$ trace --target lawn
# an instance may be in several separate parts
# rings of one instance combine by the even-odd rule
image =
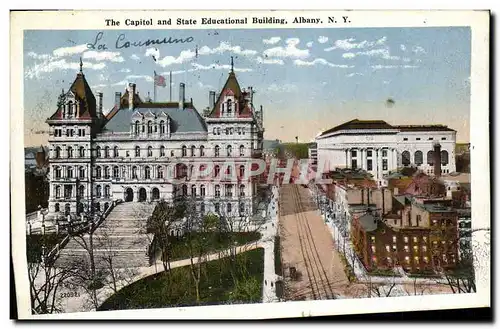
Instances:
[[[258,232],[239,232],[237,233],[228,233],[220,234],[217,238],[213,240],[213,244],[209,246],[209,252],[215,252],[226,249],[231,245],[234,240],[238,246],[242,245],[259,240],[262,235]],[[188,248],[186,247],[187,245],[186,236],[182,236],[178,237],[174,236],[170,236],[169,241],[171,244],[171,261],[189,258],[190,257]],[[192,233],[190,238],[197,238],[204,235],[204,233]],[[159,257],[160,252],[157,250],[157,254]],[[156,243],[153,241],[153,245]]]
[[[264,264],[264,250],[259,248],[237,255],[236,261],[238,270],[234,271],[236,280],[232,278],[228,259],[215,260],[205,263],[202,267],[202,273],[200,285],[200,303],[196,303],[196,294],[189,266],[175,268],[169,272],[163,272],[147,277],[124,288],[104,302],[98,311],[113,310],[172,307],[240,303],[254,303],[261,302]],[[238,282],[235,288],[234,281]]]

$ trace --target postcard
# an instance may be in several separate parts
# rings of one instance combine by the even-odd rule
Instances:
[[[489,58],[489,11],[121,11],[11,11],[11,162],[12,202],[11,235],[18,315],[23,319],[253,319],[484,307],[491,306],[490,285]]]

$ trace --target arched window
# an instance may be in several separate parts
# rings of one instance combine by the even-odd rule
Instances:
[[[448,152],[446,150],[442,150],[441,153],[441,164],[443,165],[447,165],[449,161],[448,158]]]
[[[98,146],[96,148],[96,155],[97,157],[101,157],[101,148],[102,147]]]
[[[110,186],[108,185],[106,185],[104,189],[104,195],[107,199],[110,195]]]
[[[141,147],[137,146],[135,148],[135,155],[136,157],[140,157],[140,148]]]
[[[67,177],[69,178],[73,178],[73,169],[72,167],[68,167],[67,170]]]
[[[191,194],[192,196],[196,196],[197,188],[196,190],[196,185],[192,185],[191,190]]]
[[[245,149],[244,145],[240,145],[239,150],[239,154],[240,156],[244,156],[245,154]]]
[[[221,129],[220,127],[217,127],[217,135],[220,135]]]
[[[109,146],[105,146],[104,153],[105,154],[105,158],[109,158],[110,154],[109,152],[110,150]]]
[[[105,166],[104,169],[104,175],[105,179],[109,179],[110,177],[110,170],[109,166]]]
[[[84,198],[85,194],[85,186],[81,185],[78,188],[78,194],[80,198]]]
[[[227,147],[227,156],[230,157],[232,156],[232,147],[233,146],[229,145]]]
[[[159,179],[163,179],[163,168],[162,166],[158,166],[157,169],[157,176]]]
[[[214,155],[215,157],[219,157],[220,149],[219,145],[216,145],[214,151]]]
[[[55,152],[54,157],[56,158],[60,158],[61,156],[61,149],[59,146],[55,148]]]
[[[420,166],[423,162],[423,155],[422,151],[416,151],[414,155],[415,164],[418,166]]]
[[[411,156],[409,151],[405,151],[403,152],[402,153],[402,163],[405,167],[406,166],[410,165],[411,161]]]
[[[81,179],[85,178],[85,167],[81,166],[80,168],[79,166],[79,178]]]
[[[68,158],[72,158],[73,156],[73,149],[70,145],[67,149],[67,156]]]
[[[205,156],[204,150],[204,146],[202,144],[200,147],[200,155],[201,157]]]
[[[148,150],[147,153],[148,157],[151,157],[153,152],[152,151],[152,147],[150,146],[148,146]]]
[[[79,156],[81,157],[85,157],[85,149],[82,145],[79,149]]]
[[[227,114],[230,115],[232,111],[232,103],[230,99],[228,99],[227,102],[227,107],[226,105],[227,110]]]
[[[165,134],[165,124],[163,120],[161,121],[160,122],[159,126],[160,128],[160,134]]]
[[[193,144],[191,147],[191,156],[194,157],[195,155],[195,147]]]
[[[182,188],[182,194],[183,196],[187,196],[188,192],[188,188],[187,185],[183,185]]]
[[[428,165],[434,165],[434,160],[433,151],[431,150],[427,152],[427,161]]]
[[[216,127],[214,127],[213,130],[213,134],[216,135],[217,134]]]
[[[113,166],[113,178],[119,178],[119,167],[117,166]]]
[[[245,175],[245,167],[244,165],[240,165],[239,170],[239,174],[241,180]]]
[[[56,179],[60,179],[61,177],[61,168],[59,167],[55,167],[54,172],[55,170],[55,177]]]
[[[140,124],[139,121],[135,121],[134,128],[134,130],[135,134],[139,134],[140,130],[139,125]]]
[[[182,157],[186,157],[187,155],[187,148],[184,144],[182,147]]]
[[[55,189],[55,194],[56,198],[60,198],[61,196],[61,188],[60,186],[56,186]]]
[[[120,156],[119,155],[118,147],[116,146],[114,146],[113,152],[113,156],[116,157]]]
[[[200,194],[203,198],[204,197],[206,193],[205,188],[204,184],[203,186],[202,184],[200,187]]]
[[[227,205],[226,209],[228,214],[230,214],[232,211],[232,205],[231,203],[227,203]]]
[[[137,179],[138,178],[137,173],[137,168],[138,167],[134,166],[132,168],[132,177],[133,179]]]
[[[54,210],[55,212],[59,212],[60,210],[59,202],[58,204],[57,202],[54,206]]]
[[[219,177],[220,171],[220,166],[218,165],[217,164],[214,168],[214,176],[215,178]]]
[[[96,188],[96,197],[100,198],[102,195],[102,187],[99,185],[97,185]]]
[[[215,185],[215,197],[218,198],[220,197],[220,187],[219,185]]]
[[[68,203],[66,204],[65,205],[65,214],[66,216],[70,214],[71,208],[70,204]]]
[[[151,177],[151,168],[148,166],[146,166],[145,169],[145,179],[150,179]]]
[[[147,130],[148,134],[151,134],[153,132],[152,127],[152,123],[153,122],[149,121],[147,123]]]
[[[164,157],[165,155],[165,148],[162,144],[162,146],[160,146],[160,157]]]
[[[96,177],[97,179],[101,179],[102,174],[102,170],[100,166],[97,166],[96,169]]]
[[[245,196],[245,185],[240,185],[239,190],[240,193],[238,194],[243,197]]]

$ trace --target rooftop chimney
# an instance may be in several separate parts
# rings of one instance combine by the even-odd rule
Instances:
[[[97,115],[98,117],[102,117],[103,115],[103,94],[102,92],[98,92],[98,111]]]
[[[120,106],[121,92],[115,92],[115,107],[116,105],[119,109]]]
[[[129,110],[132,110],[134,107],[134,98],[136,91],[136,84],[134,83],[129,83],[128,86],[128,98]]]
[[[209,106],[210,110],[214,110],[213,109],[215,106],[215,91],[210,91],[209,94]]]
[[[179,107],[180,109],[184,109],[185,93],[185,85],[184,83],[180,83],[179,92]]]
[[[434,144],[433,159],[434,157],[434,176],[439,177],[441,176],[441,146],[439,143],[435,143],[437,144]]]

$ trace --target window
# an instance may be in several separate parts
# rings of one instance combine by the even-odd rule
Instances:
[[[406,264],[409,264],[410,263],[410,259],[409,256],[406,256],[405,259]]]
[[[448,152],[446,150],[442,150],[444,151],[441,151],[441,164],[443,165],[447,165],[448,163]]]
[[[397,236],[393,236],[392,239],[393,243],[396,243],[397,241]]]
[[[352,159],[351,162],[351,167],[352,169],[356,169],[357,167],[357,161],[356,159]]]
[[[206,193],[205,191],[205,187],[206,186],[202,185],[200,187],[200,196],[204,197]]]
[[[58,204],[57,202],[54,206],[54,208],[55,212],[59,212],[60,210],[59,202]]]
[[[357,150],[351,150],[351,157],[357,157]]]
[[[104,150],[105,150],[104,155],[105,153],[105,158],[109,158],[110,155],[109,150],[110,152],[109,146],[106,146]]]
[[[216,165],[214,168],[214,177],[219,177],[220,172],[220,168],[219,165]]]
[[[226,210],[227,208],[227,212],[229,215],[232,211],[232,204],[231,203],[227,203],[227,207]]]
[[[217,127],[217,135],[220,135],[221,133],[221,128],[219,127]]]
[[[225,187],[225,196],[228,197],[232,197],[233,195],[233,185],[231,184],[226,184]]]
[[[419,141],[422,139],[418,137],[417,136],[416,140]]]
[[[414,262],[415,264],[419,264],[420,260],[419,262],[419,257],[417,256],[414,257]]]
[[[422,251],[425,252],[427,252],[427,246],[425,245],[422,246]]]
[[[99,184],[97,187],[96,185],[96,197],[100,198],[102,195],[102,188]]]
[[[135,155],[136,157],[140,157],[140,148],[141,147],[137,146],[135,148]]]
[[[215,197],[218,198],[220,197],[220,187],[219,185],[215,185]]]
[[[374,151],[370,150],[367,150],[367,157],[372,157],[372,152]]]
[[[245,187],[244,185],[240,185],[239,189],[240,191],[239,195],[243,197],[245,196]]]
[[[133,167],[132,168],[132,177],[133,179],[137,179],[138,178],[137,173],[137,167],[135,166]]]
[[[61,156],[61,149],[60,147],[56,147],[55,150],[55,151],[54,157],[56,158],[60,158]]]
[[[191,151],[191,155],[190,153],[191,157],[193,157],[195,156],[195,149],[196,149],[194,145],[192,145],[190,149]]]
[[[433,151],[431,150],[427,152],[427,164],[430,165],[434,165]]]
[[[146,166],[145,169],[145,179],[151,179],[151,168],[148,166]]]
[[[187,185],[183,185],[182,188],[182,194],[183,196],[187,196],[188,192],[188,188]]]
[[[100,166],[96,167],[96,178],[99,179],[101,178],[102,174],[102,170]]]
[[[105,179],[109,179],[110,177],[110,171],[108,166],[105,166],[104,169],[104,175]]]
[[[161,120],[159,126],[160,128],[160,134],[165,134],[165,123],[162,119],[162,122]]]
[[[110,197],[110,186],[108,185],[106,185],[104,189],[104,195],[106,198]]]
[[[139,126],[139,121],[135,121],[134,128],[134,130],[135,134],[139,134],[140,131]]]
[[[152,151],[152,147],[150,146],[148,146],[147,152],[147,156],[150,157],[151,157],[153,152]]]
[[[182,147],[182,157],[188,156],[187,155],[187,148],[184,144]]]
[[[409,251],[409,246],[407,245],[404,246],[404,250],[407,254]]]
[[[427,256],[424,256],[423,259],[424,263],[428,264],[429,260]]]
[[[197,192],[196,185],[192,185],[191,190],[191,194],[192,196],[196,196]]]
[[[411,161],[411,156],[409,151],[405,151],[403,152],[402,153],[402,163],[405,167],[406,166],[410,165]]]
[[[446,137],[442,137],[441,140],[446,140]]]
[[[239,150],[239,154],[240,156],[244,156],[245,154],[245,149],[244,145],[240,145]]]
[[[85,178],[85,168],[83,167],[79,167],[79,178],[81,179]]]
[[[388,171],[388,160],[386,159],[382,159],[382,170],[386,171],[387,169]]]
[[[85,149],[84,147],[80,147],[79,150],[79,157],[85,157]]]
[[[164,157],[165,155],[165,148],[162,144],[162,146],[160,146],[160,157]]]
[[[152,125],[151,121],[148,121],[147,124],[147,130],[148,134],[150,134],[154,131],[152,129]]]
[[[71,210],[71,208],[70,204],[66,203],[68,204],[65,204],[65,215],[69,215]]]
[[[372,253],[376,253],[376,246],[374,245],[371,246]]]
[[[417,253],[418,251],[418,247],[419,246],[415,245],[413,247],[414,252]]]
[[[215,213],[220,213],[220,207],[219,203],[215,203],[214,206]]]
[[[429,137],[428,140],[433,140],[433,137]]]
[[[116,145],[113,150],[113,155],[114,157],[118,157],[119,155],[118,147]]]
[[[404,238],[404,242],[407,243],[408,243],[409,239],[408,240],[408,236],[405,236]]]
[[[61,177],[61,169],[60,167],[56,167],[54,168],[55,176],[56,179],[60,179]]]
[[[230,99],[228,99],[227,102],[227,113],[230,114],[231,114],[232,110],[232,103]]]
[[[368,159],[367,162],[367,170],[369,171],[373,170],[373,166],[372,159]]]
[[[242,202],[240,202],[239,205],[239,213],[241,217],[245,212],[245,204]]]
[[[397,247],[396,244],[393,244],[392,247],[392,251],[395,252],[397,251]]]
[[[229,145],[227,147],[227,156],[230,157],[232,156],[232,147],[233,146]]]
[[[113,178],[119,178],[119,168],[118,166],[114,166],[113,169]]]
[[[73,178],[73,169],[72,167],[68,167],[67,170],[67,178]]]
[[[413,237],[413,242],[416,243],[418,243],[418,237],[416,236]]]
[[[162,166],[158,166],[157,171],[157,176],[159,179],[163,179],[164,175],[163,177],[163,168]]]
[[[68,147],[67,152],[67,156],[68,158],[72,158],[73,156],[73,149],[72,147]]]
[[[220,148],[217,144],[214,149],[214,155],[215,157],[219,157],[220,149]]]
[[[370,238],[372,242],[375,242],[376,239],[375,236],[371,236]]]
[[[420,166],[423,162],[423,155],[422,151],[418,150],[419,151],[416,151],[414,155],[415,161],[415,165]]]
[[[60,186],[56,186],[55,189],[55,194],[56,198],[60,198],[61,196],[61,188]]]
[[[403,138],[403,141],[408,141],[408,138]]]
[[[101,157],[101,148],[102,147],[98,146],[96,148],[96,155],[97,157]]]
[[[385,246],[386,252],[390,252],[390,246],[388,245]]]
[[[387,257],[387,264],[390,264],[388,265],[392,264],[392,258],[391,257]]]
[[[205,155],[204,148],[203,144],[201,147],[200,145],[200,157],[206,156]]]

